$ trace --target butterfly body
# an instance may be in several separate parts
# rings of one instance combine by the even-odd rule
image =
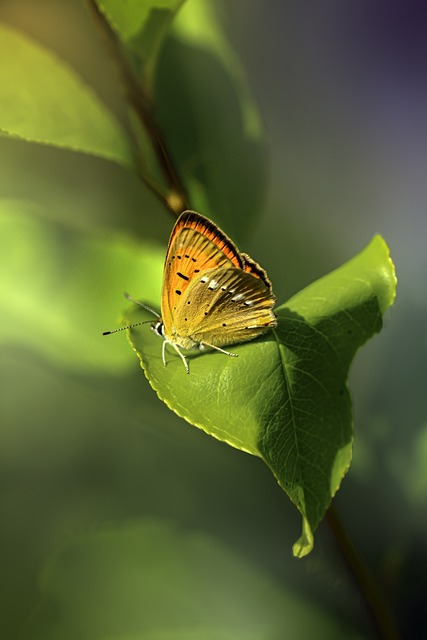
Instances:
[[[222,347],[251,340],[278,325],[273,310],[276,300],[273,294],[271,284],[265,271],[246,254],[241,254],[233,243],[213,222],[196,212],[186,211],[178,219],[172,231],[165,260],[161,301],[161,318],[151,327],[164,338],[163,359],[165,364],[165,348],[168,343],[178,352],[189,372],[187,360],[180,350],[211,347],[229,355],[236,355],[225,351]]]

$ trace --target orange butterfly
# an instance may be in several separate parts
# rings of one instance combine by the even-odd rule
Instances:
[[[277,320],[273,310],[276,300],[272,291],[272,286],[265,271],[245,253],[241,254],[228,236],[209,219],[193,211],[184,211],[177,220],[171,234],[165,260],[161,298],[161,317],[152,325],[152,329],[164,338],[162,353],[163,362],[166,366],[165,348],[167,344],[171,345],[181,357],[188,374],[190,369],[187,360],[181,350],[212,348],[232,357],[238,355],[225,351],[222,347],[251,340],[277,326]],[[147,308],[127,295],[129,299]]]

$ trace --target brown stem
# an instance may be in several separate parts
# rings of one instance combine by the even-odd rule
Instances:
[[[326,514],[326,518],[344,557],[359,587],[370,610],[371,615],[379,636],[384,640],[399,640],[400,636],[393,616],[388,603],[381,589],[370,570],[363,560],[353,543],[347,531],[340,518],[336,508],[332,505]]]
[[[141,172],[141,177],[150,189],[175,216],[188,207],[185,190],[175,170],[163,136],[154,120],[152,106],[150,101],[134,72],[118,37],[99,8],[95,0],[87,0],[90,8],[98,25],[106,38],[112,56],[118,68],[126,98],[149,137],[154,151],[168,186],[167,192],[152,178],[145,172]]]

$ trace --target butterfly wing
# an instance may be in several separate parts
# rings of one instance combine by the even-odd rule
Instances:
[[[271,282],[268,277],[266,271],[255,261],[246,253],[242,253],[241,255],[244,261],[244,270],[249,273],[261,279],[272,292],[272,286]]]
[[[235,267],[240,269],[244,268],[244,261],[234,243],[213,223],[208,219],[195,212],[185,211],[178,219],[174,227],[170,238],[165,260],[161,301],[161,312],[166,336],[171,337],[173,322],[177,309],[181,307],[182,297],[192,281],[198,278],[199,274],[206,270],[228,267]]]
[[[174,316],[174,327],[176,331],[176,341],[184,347],[188,345],[188,340],[220,347],[253,339],[271,328],[277,326],[277,320],[273,311],[276,300],[271,290],[271,285],[267,285],[262,277],[236,267],[221,267],[205,271],[200,277],[193,279],[186,289]]]

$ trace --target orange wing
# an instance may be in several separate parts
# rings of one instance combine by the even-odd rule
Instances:
[[[222,267],[231,267],[244,268],[244,260],[232,240],[212,222],[203,216],[193,211],[186,211],[180,215],[172,231],[166,255],[164,270],[161,303],[161,312],[166,334],[170,335],[173,315],[182,295],[188,287],[190,281],[201,272],[210,269]]]

